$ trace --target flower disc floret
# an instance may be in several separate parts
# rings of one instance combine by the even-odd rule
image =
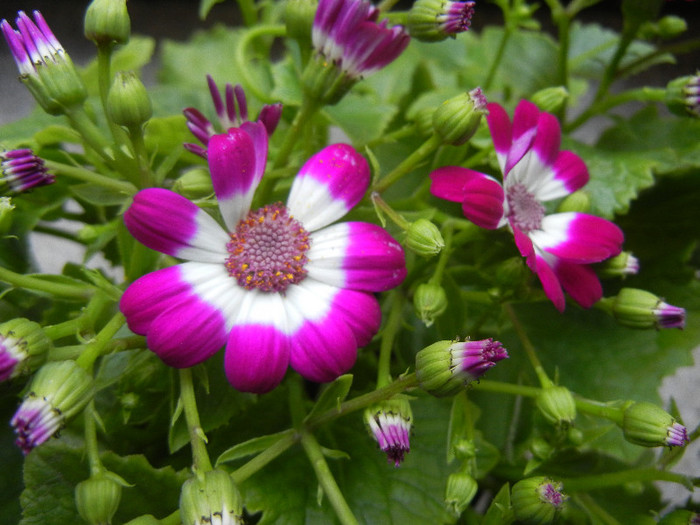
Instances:
[[[231,241],[226,245],[230,255],[226,262],[226,266],[231,276],[235,278],[239,285],[249,290],[257,289],[264,292],[284,292],[289,285],[298,283],[306,277],[305,265],[308,260],[306,254],[310,248],[309,234],[299,222],[289,215],[288,210],[279,202],[249,213],[246,219],[242,220],[231,235]]]

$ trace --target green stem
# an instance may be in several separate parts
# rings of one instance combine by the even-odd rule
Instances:
[[[504,308],[510,319],[516,333],[534,369],[540,383],[542,387],[548,387],[552,385],[551,381],[548,377],[536,354],[535,347],[529,339],[525,330],[511,304],[505,304]]]
[[[85,143],[107,162],[111,164],[115,162],[110,145],[103,135],[101,131],[92,121],[87,115],[85,111],[81,106],[67,111],[66,115],[72,127],[79,132]]]
[[[106,354],[133,349],[142,349],[146,348],[146,341],[144,336],[130,336],[125,338],[113,339],[105,348],[104,353]],[[83,353],[84,345],[73,345],[53,348],[49,352],[48,360],[52,361],[75,360]]]
[[[125,317],[120,311],[112,317],[112,318],[102,329],[91,342],[84,346],[84,350],[75,362],[86,370],[90,370],[95,360],[107,349],[112,338],[125,323]]]
[[[502,60],[507,43],[511,35],[511,30],[507,22],[506,23],[503,34],[500,41],[496,55],[491,65],[485,81],[483,82],[482,86],[483,92],[488,92],[492,84],[501,61]]]
[[[84,411],[84,425],[85,447],[87,454],[90,467],[91,476],[94,476],[102,472],[104,468],[100,460],[97,440],[94,401],[91,400]]]
[[[28,275],[19,274],[0,266],[0,281],[7,283],[16,288],[21,288],[39,292],[47,293],[57,297],[68,299],[88,299],[94,292],[94,288],[89,285],[70,284],[58,283],[42,279]]]
[[[85,321],[82,315],[76,318],[60,323],[44,327],[44,332],[47,336],[47,337],[53,341],[65,337],[78,334],[83,328]]]
[[[396,130],[381,136],[366,143],[361,143],[357,145],[357,149],[361,150],[365,148],[373,148],[380,145],[392,142],[394,142],[403,138],[412,136],[417,133],[416,124],[410,123]]]
[[[271,446],[231,473],[232,478],[236,484],[241,484],[250,477],[290,448],[300,440],[300,435],[293,429],[289,429],[284,437],[280,439]]]
[[[442,139],[435,133],[415,151],[412,153],[391,172],[377,182],[371,189],[372,192],[381,193],[399,180],[404,176],[414,170],[422,160],[437,149],[442,143]]]
[[[570,26],[571,20],[563,10],[555,15],[558,27],[558,53],[558,70],[559,84],[568,90],[568,59],[570,40],[569,36],[570,32]],[[559,121],[563,121],[566,114],[567,99],[565,99],[558,112]]]
[[[268,90],[259,88],[260,82],[252,78],[250,74],[251,66],[250,61],[247,57],[247,52],[249,47],[255,39],[265,36],[274,36],[281,37],[286,35],[286,29],[284,25],[263,25],[247,30],[242,37],[234,52],[234,62],[237,71],[241,77],[241,82],[246,90],[264,103],[272,103],[276,101],[270,97]]]
[[[289,389],[289,404],[293,427],[298,429],[301,425],[306,415],[304,408],[304,401],[302,379],[298,374],[293,374],[289,379],[288,383]]]
[[[187,424],[192,451],[193,461],[193,467],[196,471],[203,472],[213,470],[206,447],[206,437],[200,423],[195,396],[191,369],[187,368],[179,369],[181,391],[180,398],[183,405],[185,417]]]
[[[689,482],[688,477],[684,475],[666,471],[658,470],[654,468],[638,468],[615,472],[605,473],[601,473],[594,475],[575,478],[566,478],[561,480],[567,491],[574,492],[583,492],[591,490],[621,485],[632,482],[657,481],[664,481],[677,483],[687,487]]]
[[[395,291],[391,293],[391,308],[382,334],[377,371],[377,388],[381,388],[390,384],[391,380],[391,376],[390,367],[392,351],[396,336],[400,329],[404,302],[403,296],[399,292]]]
[[[90,183],[128,195],[132,195],[136,193],[137,189],[132,183],[104,176],[82,167],[69,165],[50,160],[46,160],[45,165],[49,171],[59,175],[64,175],[81,181]]]
[[[258,23],[257,16],[257,12],[254,0],[237,0],[238,5],[245,25],[247,27],[251,27]]]
[[[406,219],[393,209],[390,205],[385,202],[377,192],[373,192],[371,195],[371,199],[376,208],[385,214],[398,226],[404,231],[408,230],[411,224]]]
[[[134,126],[129,129],[129,136],[133,145],[138,165],[140,178],[139,179],[141,188],[149,188],[152,184],[152,175],[147,151],[145,146],[142,126]]]
[[[112,82],[111,61],[114,44],[111,42],[97,44],[98,52],[97,58],[98,60],[98,78],[100,97],[103,110],[106,119],[109,125],[113,140],[118,144],[122,144],[126,143],[126,137],[122,128],[113,122],[107,109],[107,101]]]
[[[440,285],[447,263],[452,252],[453,234],[453,223],[448,220],[444,225],[445,234],[444,237],[445,246],[441,251],[433,274],[429,281],[431,284]]]
[[[301,137],[303,129],[319,108],[318,105],[305,98],[303,103],[286,133],[283,144],[278,152],[274,163],[273,168],[281,168],[287,164],[290,155],[296,143]]]
[[[301,443],[313,468],[320,485],[334,510],[341,523],[345,525],[356,525],[359,523],[352,512],[344,498],[342,493],[336,482],[324,457],[320,446],[313,435],[306,430],[301,433]]]
[[[600,525],[620,525],[622,524],[618,521],[600,506],[590,494],[584,493],[578,493],[573,496],[574,501],[580,506],[586,509],[593,517],[596,523],[600,523]]]

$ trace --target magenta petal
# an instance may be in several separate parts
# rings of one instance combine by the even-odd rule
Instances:
[[[576,264],[561,260],[557,260],[554,265],[554,271],[564,289],[578,304],[585,308],[589,308],[595,304],[602,296],[602,287],[596,274],[590,266]]]
[[[477,176],[472,177],[463,187],[464,197],[462,207],[465,217],[477,225],[487,229],[495,229],[502,225],[504,210],[504,203],[505,197],[503,188],[499,182],[488,176],[474,172]]]
[[[195,295],[190,295],[167,309],[152,322],[146,335],[148,347],[162,359],[167,365],[179,368],[191,367],[209,358],[223,346],[227,338],[226,320],[222,312],[205,302]]]
[[[140,242],[150,248],[172,256],[204,262],[223,262],[227,256],[226,245],[229,239],[227,234],[209,215],[183,196],[162,188],[150,188],[139,191],[135,196],[131,205],[124,215],[124,222],[130,233]]]
[[[552,167],[552,171],[554,175],[554,179],[564,186],[570,194],[586,185],[589,179],[588,169],[582,159],[577,155],[569,151],[561,151],[557,157]]]
[[[249,392],[261,394],[272,390],[282,381],[289,363],[290,343],[290,338],[274,326],[253,324],[236,325],[230,334],[226,348],[225,357],[225,369],[227,378],[233,387],[242,392]]]
[[[514,240],[518,249],[522,256],[526,258],[526,263],[531,270],[536,271],[535,256],[535,251],[532,240],[526,234],[516,227],[511,223],[511,228],[514,234]]]
[[[546,216],[542,223],[542,230],[534,231],[530,234],[533,242],[543,250],[560,258],[580,264],[598,262],[620,253],[624,235],[620,228],[608,220],[592,215],[571,212]]]
[[[537,155],[542,163],[546,166],[552,165],[558,156],[561,143],[561,129],[558,120],[552,115],[544,112],[539,114],[539,118],[537,124],[537,132],[532,147],[533,150]]]
[[[463,189],[465,184],[473,178],[475,174],[482,175],[466,168],[455,166],[446,166],[435,170],[430,173],[431,182],[430,191],[434,196],[453,202],[462,202],[464,197]]]
[[[344,289],[339,292],[334,299],[332,305],[332,309],[342,315],[345,321],[352,331],[357,342],[357,346],[362,347],[368,344],[379,329],[381,321],[381,312],[378,301],[375,296],[369,293]]]
[[[560,283],[554,271],[543,257],[536,255],[535,271],[543,287],[545,294],[553,303],[556,308],[561,312],[563,312],[565,308],[565,297]]]
[[[512,125],[509,116],[503,107],[497,103],[488,103],[487,108],[488,112],[487,121],[496,152],[500,159],[506,157],[510,148],[512,141]],[[503,163],[501,167],[503,170]]]

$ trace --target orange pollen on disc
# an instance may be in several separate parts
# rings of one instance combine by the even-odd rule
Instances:
[[[230,275],[235,278],[240,286],[250,290],[256,289],[265,292],[284,292],[289,285],[301,282],[307,274],[305,266],[308,261],[307,254],[310,247],[310,236],[300,222],[293,218],[281,203],[276,203],[251,212],[238,223],[234,232],[230,233],[231,240],[226,244],[229,255],[226,261],[226,267]]]

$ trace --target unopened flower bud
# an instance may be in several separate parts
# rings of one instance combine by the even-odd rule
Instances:
[[[689,441],[686,428],[675,420],[671,415],[656,405],[646,402],[636,402],[627,407],[624,411],[622,426],[623,434],[626,440],[635,444],[648,447],[667,446],[685,446]]]
[[[539,525],[553,523],[558,513],[563,507],[567,497],[562,491],[562,483],[543,477],[533,477],[518,481],[513,485],[511,495],[511,502],[516,519],[525,524]]]
[[[529,277],[530,271],[523,262],[522,257],[512,257],[500,263],[497,267],[495,273],[495,280],[499,285],[501,287],[507,289],[513,289]]]
[[[30,190],[37,187],[52,184],[55,180],[54,175],[48,172],[45,167],[43,159],[37,157],[31,149],[0,150],[0,195],[16,195]]]
[[[445,245],[444,240],[437,226],[427,219],[421,218],[410,224],[407,231],[406,246],[415,253],[425,257],[429,257],[438,254]]]
[[[639,34],[640,38],[649,40],[657,38],[670,39],[678,36],[687,31],[687,23],[683,18],[672,15],[666,15],[656,22],[648,22],[642,25]]]
[[[90,525],[109,525],[118,508],[120,502],[122,487],[125,483],[120,477],[109,472],[103,472],[77,484],[75,491],[75,498],[76,506],[81,517]]]
[[[464,461],[472,459],[476,457],[476,453],[477,447],[473,440],[469,439],[460,439],[453,446],[455,457],[460,460]]]
[[[436,107],[425,107],[414,112],[412,119],[415,123],[417,132],[422,136],[429,136],[434,133],[433,118]]]
[[[130,20],[126,5],[126,0],[93,0],[87,9],[84,22],[84,32],[87,39],[91,40],[97,44],[108,44],[113,42],[119,44],[124,44],[129,41],[130,33]]]
[[[570,96],[568,90],[563,86],[555,86],[542,89],[533,94],[530,99],[533,103],[537,105],[540,110],[551,113],[555,113],[561,109]]]
[[[364,420],[370,434],[378,444],[380,449],[387,455],[387,461],[397,467],[402,463],[406,454],[410,452],[410,445],[409,440],[413,417],[409,401],[405,398],[398,396],[369,407],[364,411]]]
[[[669,110],[673,113],[680,116],[692,116],[696,118],[700,118],[700,71],[694,75],[677,78],[667,84],[665,102]]]
[[[658,525],[700,525],[700,514],[689,510],[681,509],[677,509],[663,517],[658,523]]]
[[[118,72],[110,89],[107,100],[107,109],[111,118],[116,124],[130,128],[138,128],[152,117],[152,107],[150,98],[144,85],[133,72]]]
[[[431,326],[437,318],[446,310],[448,303],[446,294],[444,289],[439,285],[431,283],[422,283],[417,288],[413,299],[414,307],[416,314],[427,327]]]
[[[207,523],[225,523],[233,525],[243,525],[241,496],[230,475],[222,470],[212,470],[200,474],[187,480],[182,486],[180,500],[180,515],[183,525],[201,525]]]
[[[419,351],[416,357],[416,375],[421,388],[438,397],[448,396],[456,394],[471,382],[479,378],[499,361],[508,357],[507,353],[502,344],[489,338],[484,340],[459,342],[451,341],[439,341]]]
[[[570,426],[576,418],[576,407],[575,402],[571,393],[565,386],[553,385],[542,389],[536,399],[536,405],[547,421],[555,425]]]
[[[311,39],[312,27],[318,4],[318,0],[287,0],[285,4],[284,19],[286,28],[287,36],[297,41],[302,49],[311,49]]]
[[[529,445],[529,449],[532,454],[536,458],[540,460],[546,460],[551,457],[555,450],[553,446],[546,440],[542,438],[534,438]]]
[[[633,328],[644,329],[678,328],[682,329],[685,325],[685,309],[667,304],[657,296],[645,290],[629,288],[622,288],[616,297],[601,299],[601,307],[610,312],[621,325]]]
[[[629,275],[634,275],[638,273],[640,267],[638,259],[629,252],[623,252],[607,260],[600,264],[597,274],[601,277],[625,277]]]
[[[142,515],[129,521],[124,524],[126,525],[161,525],[161,521],[154,517],[153,515],[148,514],[146,515]]]
[[[205,167],[196,167],[187,171],[174,182],[172,190],[190,199],[201,199],[213,194],[214,190],[210,173]]]
[[[467,473],[463,472],[457,472],[449,475],[446,487],[445,503],[448,510],[456,516],[461,515],[463,511],[467,508],[475,496],[478,489],[478,485],[475,479]]]
[[[591,201],[590,196],[585,190],[579,190],[572,193],[562,200],[557,208],[557,212],[561,213],[572,212],[587,213],[590,209]]]
[[[410,36],[418,40],[428,42],[440,41],[459,33],[467,31],[470,27],[475,5],[475,1],[459,2],[440,0],[416,0],[408,13],[408,28]]]
[[[19,318],[0,324],[0,382],[9,380],[24,374],[31,373],[40,367],[46,360],[51,342],[40,325],[27,319]]]
[[[16,443],[26,455],[35,447],[43,443],[52,436],[74,416],[78,414],[93,397],[93,380],[91,375],[73,361],[57,361],[47,363],[39,369],[33,378],[27,394],[11,421],[17,435]]]
[[[483,116],[487,113],[487,101],[480,88],[478,87],[468,92],[461,94],[446,101],[437,108],[433,116],[433,127],[446,144],[459,145],[468,141],[476,132]]]

